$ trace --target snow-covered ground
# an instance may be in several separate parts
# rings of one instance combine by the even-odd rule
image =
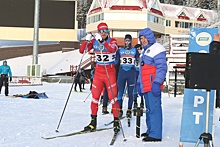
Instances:
[[[38,92],[46,92],[49,98],[47,99],[29,99],[5,97],[2,93],[0,96],[0,146],[3,147],[83,147],[87,146],[96,147],[100,147],[109,146],[110,141],[113,134],[113,130],[85,134],[50,140],[45,140],[41,138],[55,135],[59,135],[73,132],[81,130],[90,122],[90,104],[91,96],[84,102],[86,98],[90,93],[89,88],[89,84],[86,85],[86,90],[82,93],[71,92],[70,98],[67,105],[62,121],[58,129],[59,133],[55,132],[66,102],[69,92],[71,88],[71,84],[43,83],[43,86],[24,86],[10,87],[10,95],[17,94],[24,94],[34,90]],[[150,147],[177,147],[179,144],[182,106],[183,100],[183,95],[174,98],[173,95],[169,98],[167,93],[163,93],[163,114],[164,118],[163,125],[163,141],[158,143],[145,143],[141,141],[141,138],[136,138],[135,133],[136,116],[133,116],[131,122],[131,127],[127,126],[126,119],[121,120],[123,127],[124,135],[127,140],[128,141],[124,142],[122,132],[119,136],[116,141],[114,146],[121,147],[147,146]],[[216,147],[220,146],[220,122],[217,120],[220,115],[220,110],[217,108],[214,123],[215,121],[215,134],[214,143]],[[98,128],[106,127],[104,124],[113,120],[112,114],[102,115],[100,106],[98,114]],[[145,132],[145,115],[141,119],[141,133]],[[194,145],[193,143],[184,143],[184,147],[190,147]],[[127,103],[127,99],[125,99],[125,106]]]
[[[59,135],[73,132],[81,130],[90,122],[90,104],[91,96],[85,101],[86,97],[90,94],[89,87],[91,85],[86,84],[86,90],[82,93],[71,92],[71,94],[61,123],[58,129],[59,133],[55,132],[58,126],[59,121],[69,94],[72,84],[46,83],[41,86],[22,86],[10,87],[10,95],[17,94],[25,94],[31,91],[44,92],[48,95],[49,99],[35,99],[13,98],[4,96],[4,86],[0,98],[0,147],[83,147],[87,146],[96,147],[102,147],[109,146],[110,141],[113,134],[113,130],[108,130],[89,134],[85,134],[50,140],[45,140],[41,138],[55,135]],[[163,104],[163,138],[162,142],[154,143],[146,143],[142,142],[141,138],[136,138],[135,130],[136,117],[133,115],[131,122],[131,127],[127,126],[126,119],[121,120],[123,128],[124,135],[123,137],[122,130],[115,143],[114,146],[119,147],[140,147],[144,146],[153,147],[178,147],[179,145],[181,120],[183,99],[183,95],[179,95],[175,98],[172,94],[169,98],[167,93],[163,93],[162,106]],[[75,65],[79,64],[80,58],[83,56],[78,54],[78,50],[65,53],[60,52],[48,53],[39,55],[39,64],[41,64],[43,69],[47,69],[47,72],[52,73],[62,70],[67,72],[69,69],[69,65]],[[23,77],[26,73],[26,65],[30,65],[32,60],[31,56],[9,59],[8,62],[11,67],[14,76],[22,75]],[[216,147],[220,146],[220,121],[218,120],[220,115],[220,110],[216,109],[214,120],[215,126],[214,144]],[[107,127],[103,125],[113,120],[112,114],[102,115],[100,106],[98,114],[98,128]],[[145,132],[145,115],[141,119],[141,133]],[[191,147],[195,145],[194,143],[184,143],[184,147]],[[124,107],[126,107],[127,101],[127,97],[124,102]],[[125,142],[123,141],[124,137],[128,140]],[[109,112],[111,107],[109,106]]]
[[[64,52],[61,51],[48,53],[40,54],[38,56],[38,64],[41,65],[41,73],[46,70],[46,74],[53,74],[65,72],[69,72],[70,70],[70,65],[75,65],[73,66],[79,65],[82,55],[83,54],[80,54],[78,50],[72,50],[74,51]],[[23,57],[19,57],[7,60],[8,64],[11,67],[13,76],[25,76],[27,72],[26,71],[27,66],[32,64],[32,56],[25,56]],[[83,56],[82,61],[88,59],[91,55],[88,54],[88,53]]]

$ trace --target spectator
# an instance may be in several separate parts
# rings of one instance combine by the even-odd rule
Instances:
[[[1,90],[4,82],[5,88],[5,96],[8,96],[9,92],[9,90],[8,85],[9,87],[8,79],[9,79],[11,83],[12,79],[12,74],[11,69],[9,65],[7,65],[7,61],[5,60],[3,61],[3,65],[0,66],[0,76],[1,74],[0,81],[0,92],[1,94]]]
[[[146,122],[147,128],[146,132],[140,136],[145,137],[141,140],[145,142],[157,141],[161,141],[162,139],[162,115],[161,96],[161,92],[163,85],[164,80],[166,76],[167,69],[166,56],[166,50],[161,44],[157,43],[153,33],[151,29],[147,28],[144,29],[139,32],[139,38],[143,48],[142,52],[140,56],[140,64],[139,75],[137,85],[137,90],[140,95],[144,95],[146,110],[147,110],[146,115]]]
[[[82,92],[81,83],[80,81],[81,73],[82,72],[80,68],[79,70],[74,73],[73,75],[75,75],[74,82],[74,91],[77,92],[77,88],[76,90],[78,84],[79,86],[80,92]]]
[[[210,44],[209,49],[209,53],[212,54],[220,54],[220,34],[214,34],[214,39]],[[220,90],[216,90],[216,104],[215,102],[216,106],[214,107],[219,108],[220,108]]]
[[[85,89],[85,84],[86,78],[86,74],[83,68],[82,67],[81,72],[82,70],[80,78],[81,87],[84,91]]]

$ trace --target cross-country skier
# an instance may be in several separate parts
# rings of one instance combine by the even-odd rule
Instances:
[[[138,104],[137,102],[138,92],[137,94],[136,85],[134,88],[134,104],[133,108],[134,112],[136,112]],[[139,70],[140,64],[139,60],[138,60],[135,65],[136,71],[136,83],[134,84],[137,84],[137,82],[139,74]],[[140,55],[142,51],[142,47],[141,44],[136,44],[134,47],[138,50],[138,51]],[[143,96],[141,96],[141,100],[140,107],[142,109],[144,109],[144,102],[143,98],[144,100]]]
[[[105,85],[102,92],[101,101],[102,105],[103,103],[102,108],[102,114],[104,115],[105,114],[109,114],[109,111],[107,109],[109,100],[108,96],[108,92],[106,88],[106,86]]]
[[[109,37],[109,32],[108,27],[106,23],[102,22],[97,27],[98,33],[96,33],[94,38],[92,40],[92,35],[87,33],[86,40],[89,40],[89,42],[84,41],[80,47],[80,53],[84,53],[86,51],[90,51],[93,47],[96,58],[96,66],[92,87],[92,92],[91,113],[91,121],[89,125],[84,128],[84,130],[91,131],[96,129],[97,123],[97,118],[98,104],[101,93],[105,84],[107,88],[108,94],[109,99],[112,104],[112,107],[114,119],[114,131],[116,132],[120,131],[119,118],[118,119],[119,109],[119,105],[117,99],[117,85],[116,80],[115,59],[115,55],[118,48],[117,43],[117,41],[113,38]]]
[[[161,44],[157,43],[153,33],[151,29],[147,28],[144,29],[139,32],[139,38],[143,48],[142,52],[140,56],[140,71],[137,84],[137,90],[140,95],[144,95],[145,100],[146,112],[146,121],[147,129],[146,133],[144,133],[140,136],[144,136],[143,140],[141,140],[145,142],[154,141],[161,141],[162,139],[162,116],[161,95],[161,91],[163,87],[163,83],[166,76],[167,69],[166,56],[166,50]]]
[[[126,117],[129,118],[131,118],[132,109],[134,93],[133,94],[136,81],[136,74],[135,63],[138,61],[139,57],[139,53],[136,48],[132,47],[132,37],[130,34],[126,34],[124,40],[124,47],[119,49],[116,54],[116,63],[120,61],[120,66],[119,70],[117,84],[118,82],[118,99],[120,107],[120,118],[123,114],[123,99],[122,99],[124,92],[126,84],[127,84],[128,90],[128,99],[129,97],[128,104],[128,108],[126,113]]]

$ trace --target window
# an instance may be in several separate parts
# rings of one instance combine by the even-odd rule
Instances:
[[[175,27],[179,28],[180,26],[180,22],[179,21],[175,21]]]
[[[185,16],[187,15],[183,12],[178,16]]]
[[[164,19],[150,14],[148,14],[148,22],[151,22],[159,24],[164,25]]]
[[[166,26],[171,26],[171,20],[166,20]]]
[[[100,20],[104,20],[104,13],[101,13],[100,16]]]

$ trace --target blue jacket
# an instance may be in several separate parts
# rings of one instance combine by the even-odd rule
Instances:
[[[149,28],[145,28],[147,29],[144,29],[140,32],[139,37],[141,36],[145,36],[146,37],[148,41],[148,45],[142,47],[144,48],[140,56],[140,71],[138,81],[138,83],[140,83],[141,92],[143,93],[151,91],[153,82],[156,82],[161,84],[161,90],[162,88],[163,82],[165,78],[167,70],[166,55],[166,51],[164,47],[161,44],[157,43],[153,33]]]
[[[8,63],[7,62],[6,60],[3,61],[3,65],[0,66],[0,74],[5,74],[7,78],[9,74],[9,77],[12,77],[12,73],[10,67],[11,66],[5,65],[4,66],[4,62]]]

